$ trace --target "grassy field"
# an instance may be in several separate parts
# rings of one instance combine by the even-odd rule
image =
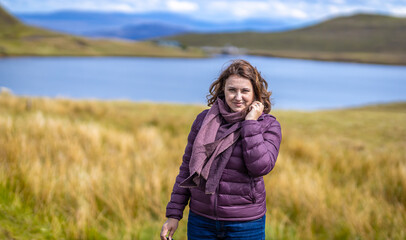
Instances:
[[[17,97],[4,92],[0,96],[0,239],[158,239],[161,226],[165,219],[165,209],[181,160],[190,127],[195,117],[205,106],[156,104],[119,101],[99,101]],[[268,209],[266,228],[267,239],[406,239],[406,103],[329,111],[310,112],[277,111],[272,113],[282,122],[283,140],[280,154],[275,169],[265,177]],[[186,219],[183,219],[175,236],[176,240],[186,239]]]

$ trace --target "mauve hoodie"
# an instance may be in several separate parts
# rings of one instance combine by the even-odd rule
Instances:
[[[279,123],[274,116],[267,114],[262,114],[258,120],[243,120],[241,131],[241,136],[235,144],[230,158],[223,172],[218,186],[214,194],[205,194],[204,185],[206,184],[202,180],[199,187],[189,189],[180,187],[179,183],[189,176],[189,162],[192,150],[194,140],[208,111],[208,109],[199,114],[192,125],[179,173],[176,179],[170,199],[166,209],[166,217],[180,220],[183,216],[184,209],[190,199],[190,210],[197,214],[214,220],[237,221],[245,221],[254,220],[262,217],[266,212],[266,194],[263,176],[267,174],[274,168],[277,158],[281,141],[281,128]],[[223,118],[223,122],[218,131],[217,137],[225,132],[230,125]]]

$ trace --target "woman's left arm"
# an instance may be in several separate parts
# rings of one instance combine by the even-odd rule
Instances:
[[[245,120],[242,124],[241,134],[242,140],[242,147],[244,160],[250,176],[254,177],[258,177],[266,175],[274,168],[277,158],[281,141],[281,127],[278,121],[272,117],[265,117],[263,124],[270,125],[264,132],[262,129],[261,122],[254,120]]]

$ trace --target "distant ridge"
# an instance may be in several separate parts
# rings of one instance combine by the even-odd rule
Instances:
[[[242,32],[236,33],[210,34],[188,34],[167,38],[165,39],[175,40],[187,46],[210,46],[221,47],[230,45],[246,49],[249,54],[284,57],[316,59],[338,61],[349,61],[390,64],[397,64],[406,65],[406,18],[400,18],[380,15],[366,14],[357,14],[357,15],[335,18],[312,26],[290,31],[274,33]]]
[[[20,22],[0,6],[0,57],[11,56],[137,56],[160,57],[203,57],[205,56],[201,50],[192,48],[168,47],[160,46],[152,42],[142,42],[87,39],[87,38],[64,34],[26,25]]]
[[[267,31],[278,31],[296,28],[304,24],[308,25],[311,23],[305,23],[301,20],[285,18],[281,19],[252,18],[240,20],[216,21],[216,19],[206,20],[201,19],[181,13],[157,11],[138,13],[103,12],[91,11],[63,10],[46,13],[20,13],[15,15],[19,20],[27,24],[40,27],[46,29],[83,36],[100,36],[112,38],[119,38],[137,40],[144,40],[159,37],[166,37],[182,33],[215,33],[228,32],[257,31],[262,32]]]
[[[188,29],[183,28],[179,26],[173,26],[168,24],[158,23],[143,23],[145,24],[131,25],[125,26],[119,29],[113,30],[105,30],[95,31],[83,34],[84,36],[95,37],[102,37],[109,38],[113,37],[130,40],[144,40],[167,36],[167,37],[180,34],[189,32]]]

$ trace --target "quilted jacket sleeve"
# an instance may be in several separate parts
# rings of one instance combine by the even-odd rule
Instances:
[[[253,177],[258,177],[266,175],[274,168],[277,158],[281,141],[281,127],[278,121],[272,115],[266,115],[262,121],[252,120],[245,120],[242,124],[241,134],[242,140],[243,155],[246,167],[247,167],[249,175]]]
[[[190,190],[187,188],[183,188],[178,185],[189,176],[189,163],[192,152],[193,143],[200,128],[204,118],[208,111],[206,110],[199,114],[192,125],[191,130],[188,136],[188,140],[183,157],[182,163],[180,167],[179,173],[176,178],[176,179],[171,196],[170,202],[167,204],[166,211],[166,218],[174,218],[179,220],[182,219],[184,209],[188,203],[190,196]]]

